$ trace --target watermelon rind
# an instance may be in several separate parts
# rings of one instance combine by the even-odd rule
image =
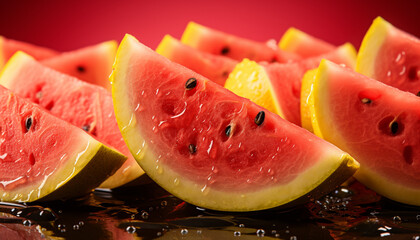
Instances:
[[[157,156],[152,150],[157,146],[152,146],[149,140],[144,138],[141,133],[142,123],[137,120],[133,110],[136,106],[131,106],[131,94],[137,94],[130,86],[128,76],[135,68],[136,64],[141,64],[131,57],[135,53],[142,53],[142,59],[153,58],[156,53],[140,44],[133,36],[127,34],[120,45],[114,65],[114,70],[111,76],[114,105],[117,121],[125,141],[138,162],[148,175],[152,179],[172,194],[192,204],[209,209],[225,211],[257,211],[282,206],[291,206],[321,195],[332,190],[351,176],[358,169],[359,165],[352,157],[331,145],[328,151],[323,152],[322,159],[287,183],[268,188],[261,189],[250,192],[223,191],[206,185],[199,184],[182,176],[182,174],[159,162],[161,156]],[[207,79],[203,84],[209,83]]]

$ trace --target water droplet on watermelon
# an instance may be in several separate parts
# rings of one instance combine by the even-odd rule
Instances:
[[[234,234],[235,237],[241,236],[241,232],[239,231],[235,231]]]
[[[258,229],[256,232],[257,236],[260,237],[264,237],[265,233],[265,230],[263,229]]]
[[[395,59],[395,63],[397,64],[401,64],[400,65],[404,63],[406,54],[403,50],[402,52],[398,53]]]
[[[180,182],[178,178],[175,178],[173,182],[175,186],[178,186]]]
[[[399,216],[394,216],[393,218],[393,222],[396,223],[401,223],[402,221],[401,217]]]
[[[32,224],[33,223],[29,220],[24,220],[22,224],[25,226],[31,226]]]
[[[386,75],[389,79],[391,77],[392,73],[390,70],[388,71],[387,71]]]
[[[126,232],[131,233],[129,234],[134,234],[136,232],[136,228],[133,226],[127,226],[126,228]]]
[[[161,166],[157,165],[156,164],[156,168],[155,168],[158,174],[162,174],[163,172],[163,168]]]
[[[208,189],[207,184],[205,185],[201,188],[201,193],[202,191],[203,195],[207,195],[209,192],[209,187]]]
[[[402,66],[401,71],[399,73],[400,76],[403,76],[406,72],[406,67],[404,66]]]
[[[125,131],[128,128],[134,127],[136,124],[136,118],[134,114],[131,114],[131,116],[129,122],[122,127],[121,130],[121,131]]]

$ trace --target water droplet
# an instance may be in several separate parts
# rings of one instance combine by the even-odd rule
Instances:
[[[271,232],[272,234],[276,234],[276,230],[272,230]]]
[[[388,71],[387,71],[386,75],[388,76],[386,77],[391,77],[392,74],[390,70]]]
[[[142,212],[141,217],[144,219],[148,219],[149,215],[149,213],[147,212]]]
[[[394,216],[393,218],[393,222],[396,223],[401,223],[402,220],[400,216]]]
[[[234,236],[241,236],[241,232],[239,231],[235,231],[234,234]]]
[[[162,208],[163,207],[167,206],[167,201],[162,201],[161,204]]]
[[[76,224],[77,225],[73,225],[73,230],[79,230],[80,228],[80,226]]]
[[[60,230],[60,232],[65,233],[66,231],[66,229],[64,228]]]
[[[404,65],[399,73],[400,76],[404,75],[406,71],[406,67]]]
[[[156,234],[158,237],[162,235],[162,233],[161,232],[157,232],[157,234]]]
[[[163,168],[158,165],[156,166],[156,170],[158,174],[162,174],[163,172]]]
[[[416,215],[416,219],[419,220],[420,220],[420,214],[418,215]]]
[[[33,223],[29,220],[24,220],[23,223],[24,226],[31,226],[32,224]]]
[[[84,222],[83,221],[79,221],[78,225],[79,223],[79,226],[84,226]]]
[[[260,237],[264,237],[265,234],[265,230],[261,229],[258,229],[256,232],[257,236]]]
[[[179,184],[179,179],[177,178],[175,178],[174,181],[173,181],[175,186],[178,186]]]
[[[197,230],[197,234],[202,234],[202,230],[198,229],[200,230]]]
[[[188,234],[188,229],[181,229],[181,234],[184,235]]]
[[[238,227],[243,228],[246,226],[243,224],[239,224]]]
[[[126,232],[131,233],[129,234],[134,234],[136,232],[136,228],[133,226],[127,226],[126,228]]]
[[[391,233],[387,232],[383,232],[385,233],[381,233],[380,236],[381,237],[386,237],[391,235]]]
[[[296,236],[292,236],[291,235],[290,240],[297,240],[297,237]]]
[[[398,64],[403,64],[405,60],[405,55],[406,55],[404,51],[403,51],[399,53],[398,53],[395,59],[395,63]]]
[[[420,236],[413,236],[413,238],[411,239],[416,240],[420,240]]]

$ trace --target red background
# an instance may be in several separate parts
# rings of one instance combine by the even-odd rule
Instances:
[[[34,0],[30,1],[16,0],[6,0],[0,2],[0,35],[49,47],[59,50],[69,50],[103,41],[112,39],[121,40],[125,33],[131,33],[148,46],[155,48],[163,36],[167,33],[179,38],[188,22],[192,20],[205,25],[251,39],[262,41],[272,38],[278,40],[289,26],[294,26],[311,34],[335,44],[340,44],[348,41],[358,47],[366,31],[374,18],[379,15],[401,29],[420,37],[420,2],[413,0],[388,1],[384,0],[324,1],[261,0],[225,1],[220,0],[206,1],[195,0],[183,1],[170,0],[164,1],[143,0],[113,1],[104,0],[100,1],[78,0],[69,1],[57,0]]]

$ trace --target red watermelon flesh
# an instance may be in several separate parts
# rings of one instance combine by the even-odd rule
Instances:
[[[350,44],[346,44],[326,54],[315,57],[308,58],[294,63],[280,64],[278,63],[264,64],[267,73],[277,97],[284,115],[285,119],[297,125],[301,126],[300,109],[301,80],[307,70],[317,67],[322,59],[328,59],[334,62],[348,66],[353,68],[355,59],[355,52],[353,48]],[[350,54],[354,51],[354,55]]]
[[[116,51],[118,45],[116,41],[108,41],[102,43],[86,47],[68,52],[64,52],[56,56],[41,61],[41,63],[60,72],[70,75],[87,82],[101,86],[107,89],[111,88],[109,81],[109,76],[112,70],[112,65],[115,57]]]
[[[420,93],[420,39],[395,27],[378,16],[374,21],[367,33],[361,45],[358,57],[358,61],[356,71],[396,88],[416,94]]]
[[[328,170],[328,175],[332,174],[331,168],[344,153],[305,130],[289,122],[244,98],[239,97],[221,86],[182,66],[172,62],[143,45],[130,35],[126,35],[119,49],[111,78],[113,87],[112,91],[117,120],[125,140],[131,151],[148,175],[164,188],[182,199],[197,205],[214,209],[234,211],[260,210],[288,203],[305,194],[323,181],[319,178]],[[344,165],[349,171],[346,175],[357,165],[349,162]]]
[[[9,39],[2,36],[0,36],[0,70],[7,61],[15,52],[19,51],[23,51],[29,54],[35,58],[35,59],[40,60],[48,58],[55,56],[59,54],[60,53],[56,51],[48,48],[38,46],[28,43],[20,41]]]
[[[394,200],[416,205],[420,205],[420,143],[419,139],[420,131],[420,98],[414,95],[389,86],[348,69],[326,61],[320,65],[314,89],[314,103],[318,122],[323,138],[333,143],[354,156],[362,166],[356,175],[357,179],[379,193]]]
[[[181,39],[183,43],[204,52],[206,52],[217,55],[221,55],[229,57],[238,61],[240,61],[245,58],[259,62],[262,61],[283,63],[297,60],[302,58],[300,56],[293,53],[282,51],[277,46],[255,41],[230,34],[201,25],[191,21],[186,28]]]
[[[178,40],[174,38],[169,35],[166,35],[157,48],[156,52],[164,56],[172,61],[180,64],[204,76],[222,86],[224,86],[226,80],[230,73],[238,62],[238,61],[232,59],[224,56],[211,54],[206,52],[203,52],[182,43]]]
[[[100,184],[118,168],[119,168],[126,158],[119,153],[108,148],[77,127],[50,114],[39,106],[19,97],[0,85],[0,132],[0,201],[17,201],[54,200],[81,196],[89,192]],[[93,173],[92,169],[97,169]]]
[[[0,84],[10,89],[18,95],[28,99],[40,105],[54,115],[63,119],[84,130],[94,136],[99,140],[115,148],[129,158],[115,174],[100,186],[111,188],[117,187],[134,179],[144,173],[131,155],[122,137],[115,119],[111,94],[105,89],[101,87],[83,82],[71,76],[66,75],[48,68],[39,63],[29,56],[19,51],[9,62],[5,67],[0,78]]]

